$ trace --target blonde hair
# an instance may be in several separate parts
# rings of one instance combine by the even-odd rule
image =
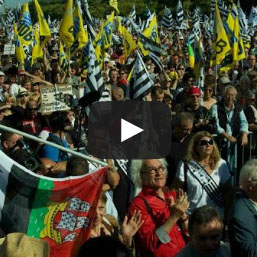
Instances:
[[[209,132],[203,131],[196,133],[192,138],[189,143],[188,149],[186,154],[185,159],[187,161],[193,160],[196,161],[200,161],[200,156],[198,152],[197,147],[199,145],[199,141],[204,137],[207,137],[213,139],[212,135]],[[210,156],[209,164],[211,169],[213,170],[216,168],[219,161],[221,159],[219,151],[215,142],[214,140],[213,149],[213,150]]]

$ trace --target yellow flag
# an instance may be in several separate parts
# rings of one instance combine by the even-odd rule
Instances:
[[[230,45],[229,40],[226,33],[224,28],[223,25],[218,7],[216,1],[216,8],[215,6],[216,12],[216,14],[214,28],[212,47],[213,52],[210,63],[210,66],[217,65],[221,64],[226,55],[230,50],[231,49]]]
[[[117,12],[118,13],[119,13],[118,6],[118,1],[116,0],[109,0],[109,2],[110,6],[114,8]]]
[[[17,59],[20,64],[24,67],[25,60],[26,56],[23,46],[17,31],[17,27],[15,23],[13,26],[14,31],[15,47],[15,54]]]
[[[145,29],[143,33],[147,38],[149,38],[158,44],[160,44],[160,40],[158,34],[158,27],[156,14],[155,13],[152,19],[149,24],[148,28]]]
[[[74,41],[73,30],[73,0],[68,0],[66,6],[65,12],[61,22],[59,33],[62,40],[66,45],[69,49],[71,45],[72,45]]]
[[[22,13],[18,25],[18,33],[20,40],[23,45],[28,46],[32,45],[33,41],[32,40],[32,23],[28,5],[28,3],[25,3],[23,7]]]
[[[79,6],[77,5],[75,9],[73,14],[74,20],[74,42],[70,49],[71,56],[73,56],[79,49],[83,48],[88,41],[88,35],[85,30],[84,27],[82,18]]]
[[[34,43],[32,53],[32,64],[33,64],[35,59],[42,57],[43,57],[43,49],[40,45],[40,37],[38,28],[36,27],[34,31]]]
[[[117,30],[122,36],[123,31],[121,21],[119,16],[116,16],[117,26]]]
[[[43,48],[47,42],[51,37],[51,34],[50,29],[47,22],[45,18],[42,10],[38,2],[38,0],[34,0],[35,6],[35,7],[37,14],[39,25],[39,29],[40,47]]]
[[[240,27],[238,17],[238,15],[235,20],[235,27],[234,29],[236,32],[238,40],[238,48],[237,57],[237,61],[239,61],[246,58],[245,53],[245,51],[242,37],[240,35]]]
[[[127,58],[130,54],[131,54],[133,50],[137,48],[137,46],[134,40],[133,41],[133,37],[127,30],[123,25],[122,27],[123,42],[124,48],[124,55],[126,60]]]
[[[112,43],[112,29],[114,18],[114,12],[112,12],[112,13],[105,23],[104,22],[103,32],[104,48],[106,49],[110,47]]]
[[[95,47],[95,54],[100,67],[101,69],[103,65],[103,61],[105,54],[104,38],[103,40],[104,35],[103,28],[104,30],[104,25],[102,22],[101,28],[95,39],[93,46]]]
[[[66,70],[68,66],[68,59],[66,53],[64,51],[63,45],[60,39],[59,52],[59,64],[62,69],[62,70],[66,71]]]

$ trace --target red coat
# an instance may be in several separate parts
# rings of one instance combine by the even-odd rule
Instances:
[[[172,191],[165,193],[165,201],[156,195],[155,191],[149,187],[143,187],[142,192],[138,196],[134,198],[129,208],[129,215],[131,216],[135,210],[140,210],[142,214],[142,219],[144,220],[144,224],[141,227],[137,233],[136,240],[136,245],[140,252],[142,257],[147,257],[151,256],[158,257],[172,257],[176,255],[179,251],[185,247],[185,242],[180,229],[177,225],[173,226],[169,233],[170,241],[167,243],[162,243],[158,237],[155,232],[156,229],[165,223],[165,221],[170,217],[169,198],[171,196],[176,198],[176,193]],[[149,213],[145,204],[141,197],[147,200],[152,210],[153,216],[153,220]]]

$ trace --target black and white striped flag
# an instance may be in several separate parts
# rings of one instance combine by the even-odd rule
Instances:
[[[99,65],[96,57],[95,52],[91,39],[90,39],[88,44],[88,70],[87,81],[87,85],[85,88],[85,94],[87,94],[94,91],[98,91],[101,95],[103,93],[104,89],[104,83]]]
[[[5,5],[5,0],[0,0],[0,5],[1,7],[4,3]]]
[[[250,27],[255,27],[257,24],[257,8],[252,6],[252,8],[249,16],[248,23]]]
[[[241,8],[242,7],[238,8],[239,26],[240,24],[240,33],[245,34],[246,36],[248,28],[248,24],[245,13],[244,12]]]
[[[94,25],[91,15],[89,11],[89,6],[87,0],[84,0],[83,4],[84,5],[80,7],[83,7],[84,20],[86,26],[87,24],[87,29],[93,41],[95,39],[96,35],[96,33],[94,29]]]
[[[229,11],[225,3],[221,0],[217,0],[218,7],[221,15],[223,18],[224,19],[226,20],[228,16],[229,12]],[[216,0],[211,0],[211,10],[214,14],[215,12],[215,8]]]
[[[193,15],[192,21],[192,25],[190,26],[195,26],[193,25],[199,21],[200,23],[201,19],[201,12],[198,6],[197,8],[195,8]]]
[[[184,19],[184,13],[182,4],[181,0],[179,0],[178,5],[177,3],[176,11],[177,15],[176,19],[178,26],[181,26]]]
[[[131,99],[136,100],[142,100],[143,98],[149,91],[154,85],[154,83],[151,78],[139,53],[138,51],[137,53],[137,58],[134,65],[132,74],[130,82],[130,93]]]
[[[172,27],[173,23],[173,21],[171,11],[169,8],[165,8],[164,13],[164,15],[162,21],[162,26],[163,26],[168,29],[170,29]]]
[[[190,44],[193,45],[194,41],[195,41],[195,37],[198,36],[198,38],[201,33],[200,25],[200,21],[198,20],[194,25],[190,34],[189,39]]]
[[[6,22],[10,25],[12,25],[15,21],[15,15],[12,11],[11,9],[10,11],[8,11],[6,18]]]
[[[149,51],[154,53],[155,55],[160,56],[162,54],[162,50],[161,46],[152,40],[146,37],[141,33],[139,33],[139,37],[145,50],[149,50]]]
[[[128,16],[130,18],[134,21],[136,21],[136,10],[134,4],[132,8],[132,9]]]

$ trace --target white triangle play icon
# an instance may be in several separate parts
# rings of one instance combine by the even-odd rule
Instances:
[[[137,126],[136,126],[129,122],[123,119],[121,119],[121,142],[122,142],[140,133],[144,130]]]

